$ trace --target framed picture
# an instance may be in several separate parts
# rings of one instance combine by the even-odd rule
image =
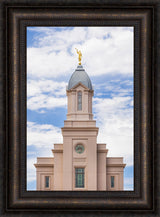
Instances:
[[[52,27],[27,27],[27,139],[27,190],[90,190],[109,190],[117,191],[124,190],[133,190],[134,175],[133,177],[134,168],[133,161],[134,157],[133,140],[133,116],[134,112],[133,107],[133,88],[134,78],[133,74],[134,40],[134,27],[130,26],[125,27],[113,26],[106,27],[102,26]],[[83,174],[76,174],[79,167]],[[78,188],[78,179],[79,183],[83,183],[83,187]],[[72,122],[73,127],[68,128]],[[54,65],[52,59],[56,59]],[[91,146],[93,153],[89,150]],[[74,48],[78,46],[80,50]],[[55,144],[53,148],[53,140]],[[79,56],[81,61],[78,60]]]
[[[65,215],[75,214],[83,215],[87,213],[93,215],[128,215],[128,211],[136,215],[157,216],[157,211],[155,201],[156,196],[155,191],[159,192],[157,181],[154,177],[158,160],[158,147],[154,145],[158,134],[158,122],[155,118],[158,113],[158,65],[157,36],[158,16],[156,12],[158,8],[156,0],[138,4],[131,2],[121,4],[109,2],[98,3],[94,1],[76,3],[71,1],[65,3],[45,1],[16,3],[10,1],[1,3],[1,8],[3,16],[1,29],[3,58],[1,65],[4,73],[2,73],[3,84],[1,88],[2,98],[2,111],[1,115],[3,123],[1,130],[2,136],[2,167],[1,174],[5,177],[1,181],[3,185],[2,198],[2,213],[8,215],[26,215],[26,211],[31,215],[37,214],[41,216],[58,214]],[[91,97],[93,104],[93,112],[99,121],[106,122],[107,108],[104,104],[106,99],[113,100],[114,96],[118,98],[120,106],[114,111],[117,119],[122,127],[119,132],[125,134],[121,138],[126,138],[127,133],[133,143],[128,153],[126,144],[122,144],[123,140],[119,139],[120,151],[124,148],[126,152],[126,162],[115,161],[113,165],[128,167],[130,158],[134,172],[131,177],[134,183],[128,188],[117,188],[112,192],[115,182],[115,175],[112,170],[106,170],[107,166],[99,163],[92,158],[92,167],[87,167],[84,160],[83,166],[76,163],[77,159],[82,159],[91,151],[92,155],[99,156],[98,152],[102,154],[108,166],[113,159],[106,160],[107,146],[96,143],[92,136],[92,149],[86,141],[86,132],[95,133],[98,129],[93,123],[90,100],[84,101],[83,96],[93,96],[94,88],[95,100]],[[63,157],[63,166],[68,170],[67,164],[73,169],[71,183],[66,175],[62,182],[60,178],[54,186],[60,186],[61,182],[64,188],[51,189],[51,176],[59,173],[46,173],[47,169],[37,170],[37,174],[43,174],[44,189],[36,188],[36,180],[29,166],[50,168],[58,168],[56,162],[61,153]],[[63,121],[63,117],[59,123],[59,116],[66,117],[66,121],[62,127],[63,143],[59,142],[49,149],[54,155],[54,159],[47,155],[44,163],[42,158],[27,165],[32,156],[39,157],[37,151],[41,148],[40,156],[44,150],[43,145],[51,134],[50,130],[61,135],[57,129]],[[104,188],[107,182],[95,181],[93,174],[97,174],[103,165],[105,177],[110,177],[110,188]],[[70,164],[69,139],[73,130],[79,133],[80,137],[74,136],[74,141],[70,147],[75,159],[74,167]],[[83,80],[70,79],[73,71],[82,70],[83,76],[87,72],[89,76]],[[71,111],[70,100],[76,92],[76,111]],[[67,91],[68,103],[66,114],[63,109],[66,104],[65,90]],[[110,127],[110,134],[114,128],[111,118]],[[102,124],[104,132],[100,138],[105,139],[105,128]],[[106,69],[107,59],[110,63],[110,68]],[[107,97],[103,96],[108,93],[109,87],[111,92]],[[90,126],[82,130],[86,123]],[[42,148],[38,145],[36,147],[32,144],[42,144]],[[115,82],[119,83],[117,92]],[[124,97],[127,105],[123,107]],[[119,120],[118,112],[123,114]],[[50,109],[55,107],[59,108],[54,111]],[[94,58],[96,54],[102,58]],[[117,79],[112,77],[115,72]],[[91,163],[86,156],[88,165]],[[107,39],[111,38],[109,46]],[[75,128],[70,131],[72,124]],[[54,67],[54,74],[50,73]],[[116,108],[112,106],[110,112]],[[43,138],[42,133],[48,136]],[[107,47],[111,52],[106,52]],[[41,117],[46,123],[41,122]],[[89,108],[83,112],[83,108]],[[128,109],[128,113],[123,112]],[[100,116],[101,112],[105,114]]]

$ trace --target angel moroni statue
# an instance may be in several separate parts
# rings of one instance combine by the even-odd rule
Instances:
[[[79,52],[77,48],[75,48],[77,52],[78,55],[79,65],[81,65],[82,54],[80,50],[79,49]]]

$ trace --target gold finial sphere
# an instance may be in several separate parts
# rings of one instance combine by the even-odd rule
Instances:
[[[81,65],[82,54],[80,50],[79,49],[79,52],[77,48],[75,48],[77,52],[78,55],[79,65]]]

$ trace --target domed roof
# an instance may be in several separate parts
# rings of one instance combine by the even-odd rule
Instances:
[[[84,85],[91,90],[92,90],[92,84],[90,79],[88,75],[83,68],[82,65],[78,65],[76,69],[72,75],[70,79],[68,84],[68,88],[67,89],[69,90],[75,86],[77,84],[81,82]]]

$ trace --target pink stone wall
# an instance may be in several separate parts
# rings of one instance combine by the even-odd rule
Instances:
[[[106,148],[106,144],[97,144],[97,181],[98,185],[97,186],[97,190],[101,191],[102,190],[106,190],[106,158],[108,150]]]
[[[37,162],[38,163],[34,164],[36,168],[36,176],[37,180],[36,184],[37,186],[37,190],[43,190],[47,191],[49,190],[53,190],[54,186],[53,188],[54,172],[53,173],[54,169],[54,158],[37,158]],[[45,188],[45,176],[49,176],[49,188]]]
[[[125,166],[125,164],[123,162],[123,158],[121,157],[118,158],[112,157],[106,159],[106,172],[107,186],[107,190],[112,191],[123,190],[123,170]],[[115,182],[114,188],[111,187],[111,176],[114,176]]]
[[[63,188],[63,144],[54,144],[54,149],[52,150],[54,157],[54,181],[53,179],[54,190],[62,190]]]
[[[77,139],[76,138],[72,140],[71,150],[72,155],[69,159],[66,155],[66,164],[63,164],[63,159],[62,144],[59,145],[62,146],[53,150],[54,154],[54,158],[38,158],[36,165],[35,163],[36,168],[37,180],[37,190],[46,190],[44,191],[53,190],[97,190],[99,191],[104,190],[115,191],[119,190],[123,190],[123,170],[125,166],[123,162],[123,158],[111,158],[106,157],[108,150],[105,148],[106,144],[97,144],[97,172],[95,169],[94,156],[92,151],[87,147],[92,144],[94,144],[87,141],[89,140],[85,138]],[[82,189],[75,188],[75,168],[85,168],[85,187]],[[81,154],[76,153],[75,148],[77,144],[83,144],[86,150]],[[50,176],[50,183],[49,188],[45,188],[45,176]],[[111,176],[114,176],[114,188],[111,187]],[[64,165],[67,168],[65,172],[63,172]],[[97,178],[94,178],[96,174]],[[60,150],[59,152],[56,150]]]

